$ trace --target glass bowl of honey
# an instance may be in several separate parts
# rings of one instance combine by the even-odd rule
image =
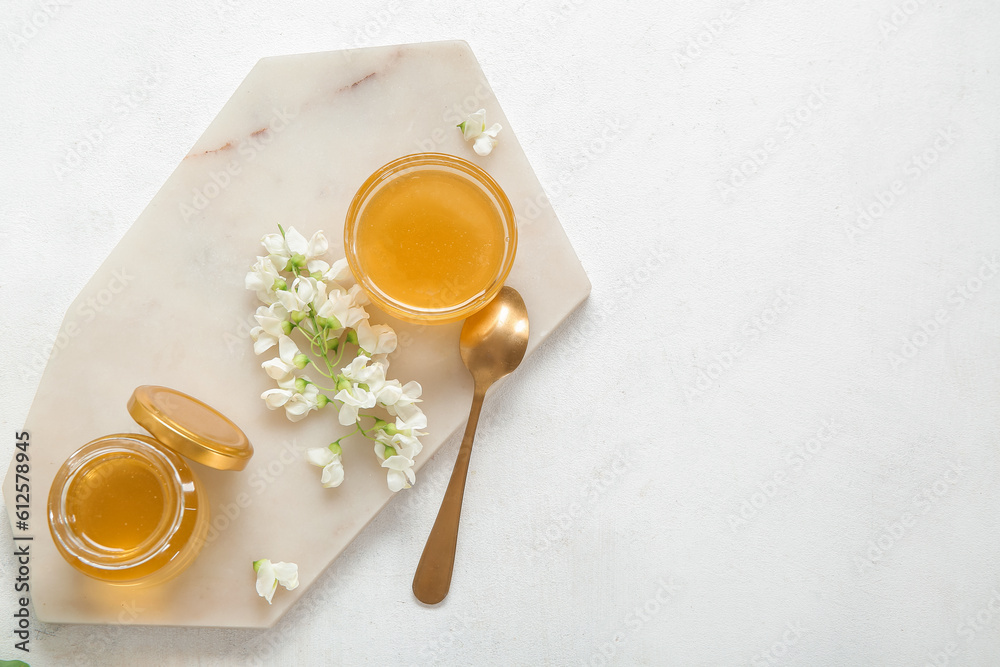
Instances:
[[[423,153],[404,156],[377,169],[359,189],[348,210],[345,228],[345,254],[353,275],[375,305],[387,313],[405,321],[422,324],[441,324],[464,319],[489,303],[503,285],[513,263],[517,245],[516,217],[504,191],[486,171],[468,160],[441,153]]]
[[[108,584],[144,586],[157,585],[174,577],[191,564],[204,544],[209,524],[209,498],[188,459],[219,469],[242,470],[254,452],[244,433],[227,418],[195,398],[169,388],[146,385],[136,389],[128,403],[129,414],[151,434],[121,433],[99,437],[78,449],[59,467],[50,490],[47,507],[50,531],[58,551],[76,570]]]

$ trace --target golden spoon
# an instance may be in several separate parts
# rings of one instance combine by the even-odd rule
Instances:
[[[474,377],[475,388],[470,415],[454,469],[436,520],[427,541],[415,573],[412,588],[417,599],[426,604],[437,604],[445,598],[449,590],[453,571],[462,503],[474,438],[485,394],[491,385],[517,368],[524,356],[528,342],[529,322],[526,308],[519,292],[505,285],[491,303],[465,320],[460,337],[460,350],[463,361]]]

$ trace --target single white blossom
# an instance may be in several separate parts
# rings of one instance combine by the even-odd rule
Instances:
[[[320,408],[320,398],[319,389],[306,379],[306,385],[301,391],[297,391],[285,405],[286,415],[290,421],[295,422],[299,421],[305,417],[311,411]]]
[[[359,346],[369,355],[393,353],[397,346],[397,336],[391,327],[383,324],[370,325],[366,320],[362,320],[354,327],[357,334]]]
[[[395,493],[404,488],[410,488],[415,481],[415,474],[412,468],[414,460],[400,454],[392,447],[380,442],[374,442],[374,449],[377,457],[380,461],[383,468],[387,468],[387,484],[389,489]]]
[[[333,443],[327,447],[316,448],[308,450],[306,454],[307,461],[311,464],[322,468],[321,483],[326,488],[338,487],[344,481],[344,471],[342,463],[342,449],[338,443]]]
[[[288,312],[299,311],[307,314],[311,307],[316,308],[326,301],[326,284],[311,277],[299,276],[293,282],[290,289],[286,291],[278,291],[277,298]]]
[[[405,418],[397,416],[395,426],[396,430],[405,434],[418,436],[426,434],[419,430],[427,427],[427,420],[425,415],[418,406],[413,405],[409,416]]]
[[[277,300],[276,291],[287,287],[284,279],[270,257],[258,257],[256,262],[251,268],[245,279],[245,285],[246,289],[255,291],[259,300],[266,304],[272,304]]]
[[[422,451],[422,444],[418,437],[398,431],[391,436],[381,430],[377,432],[376,439],[384,445],[392,446],[399,454],[407,458],[412,459]]]
[[[458,127],[462,130],[464,140],[474,139],[473,148],[476,153],[481,156],[489,155],[497,143],[496,136],[503,128],[498,122],[487,128],[485,122],[485,109],[481,109],[469,115]]]
[[[292,398],[295,394],[294,379],[290,379],[292,380],[279,382],[279,387],[266,390],[261,396],[269,409],[274,410],[284,407]]]
[[[298,569],[296,563],[277,562],[273,563],[267,559],[262,559],[253,562],[253,569],[257,573],[256,588],[258,595],[265,598],[270,605],[273,597],[279,583],[288,590],[293,590],[298,587]]]
[[[345,291],[340,289],[330,291],[316,309],[316,313],[319,318],[334,319],[341,326],[333,328],[356,328],[360,322],[367,320],[369,316],[363,306],[368,301],[359,285],[353,285],[350,289]]]
[[[378,403],[384,406],[392,405],[396,403],[402,395],[402,387],[399,381],[395,379],[386,379],[386,365],[373,359],[368,372],[367,380],[365,382],[368,386],[370,392],[374,394]]]
[[[484,131],[485,127],[485,109],[481,109],[468,115],[466,119],[461,123],[458,126],[463,133],[463,139],[467,141],[476,137]]]
[[[250,330],[250,335],[254,342],[254,353],[259,355],[277,344],[280,337],[290,331],[288,320],[288,311],[279,303],[273,303],[269,306],[259,306],[254,317],[259,325]]]
[[[387,405],[387,410],[391,415],[400,417],[404,420],[413,418],[422,413],[416,403],[422,402],[419,398],[422,392],[422,388],[420,384],[414,381],[411,381],[402,386],[401,396],[392,404]]]
[[[374,370],[372,366],[369,366],[370,358],[362,354],[354,358],[349,365],[341,369],[342,375],[355,384],[367,383],[372,376]]]
[[[319,258],[327,253],[328,242],[322,231],[316,231],[308,242],[304,236],[293,227],[289,227],[285,234],[269,234],[262,237],[262,242],[276,268],[280,270],[292,270],[289,264],[291,260],[296,259],[302,262],[309,271],[320,271],[324,268],[330,266]]]
[[[333,398],[342,403],[338,416],[339,423],[346,426],[355,424],[358,419],[358,413],[359,409],[368,409],[374,407],[376,403],[376,398],[373,393],[356,385],[352,385],[351,387],[340,390]]]
[[[352,275],[346,258],[341,258],[333,263],[321,276],[324,281],[335,283],[340,287],[339,283],[352,278]]]
[[[308,363],[308,357],[300,352],[296,344],[289,336],[282,334],[278,336],[278,344],[279,356],[264,362],[261,365],[270,377],[280,383],[294,377],[295,369],[303,369]]]
[[[320,394],[318,388],[306,376],[299,378],[292,377],[278,382],[278,388],[266,390],[261,396],[265,401],[268,408],[273,410],[283,407],[290,422],[296,422],[305,418],[309,412],[324,406],[328,400],[326,396]]]

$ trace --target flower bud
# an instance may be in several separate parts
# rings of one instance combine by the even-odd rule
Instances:
[[[348,330],[347,337],[347,341],[352,344],[358,344],[358,339],[357,334],[355,330],[351,329],[352,330]]]
[[[377,417],[374,426],[374,428],[378,430],[384,430],[388,426],[388,422]]]
[[[397,454],[397,451],[391,446],[385,444],[383,456],[387,459]]]
[[[336,378],[336,386],[335,384],[337,390],[350,390],[353,386],[351,381],[343,375],[338,375]]]
[[[306,263],[306,259],[301,253],[297,253],[292,255],[289,261],[291,268],[296,269],[303,267]]]
[[[305,390],[307,385],[307,381],[303,378],[297,378],[294,384],[295,388],[298,393],[303,393]]]
[[[293,358],[293,363],[297,368],[302,369],[309,364],[309,357],[302,353],[300,353]]]
[[[278,277],[273,284],[273,288],[275,291],[282,290],[287,290],[288,288],[287,282],[282,278]]]
[[[282,332],[286,335],[290,335],[291,331],[293,330],[294,326],[291,322],[286,320],[281,322],[281,328]]]
[[[338,455],[342,455],[342,449],[338,442],[332,442],[328,447],[333,454]]]
[[[319,394],[317,397],[317,408],[323,408],[328,404],[330,400],[327,396],[323,394]]]
[[[300,323],[307,315],[307,313],[303,311],[292,311],[290,314],[291,320],[296,324]]]
[[[398,433],[399,431],[394,423],[387,423],[382,429],[387,435],[392,436]]]

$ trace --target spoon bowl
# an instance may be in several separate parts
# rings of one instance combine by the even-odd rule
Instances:
[[[490,304],[468,318],[463,326],[460,338],[460,352],[464,363],[474,378],[475,388],[469,419],[453,472],[440,509],[418,564],[413,581],[413,591],[418,600],[427,604],[437,604],[445,598],[449,590],[454,566],[462,503],[473,443],[486,390],[495,382],[515,370],[522,360],[527,348],[529,329],[527,310],[519,292],[505,285]]]
[[[464,363],[473,375],[477,385],[482,381],[488,381],[489,385],[515,370],[522,360],[527,348],[529,325],[526,307],[519,293],[511,287],[504,286],[493,301],[484,308],[468,318],[462,328],[460,339],[460,352]]]

